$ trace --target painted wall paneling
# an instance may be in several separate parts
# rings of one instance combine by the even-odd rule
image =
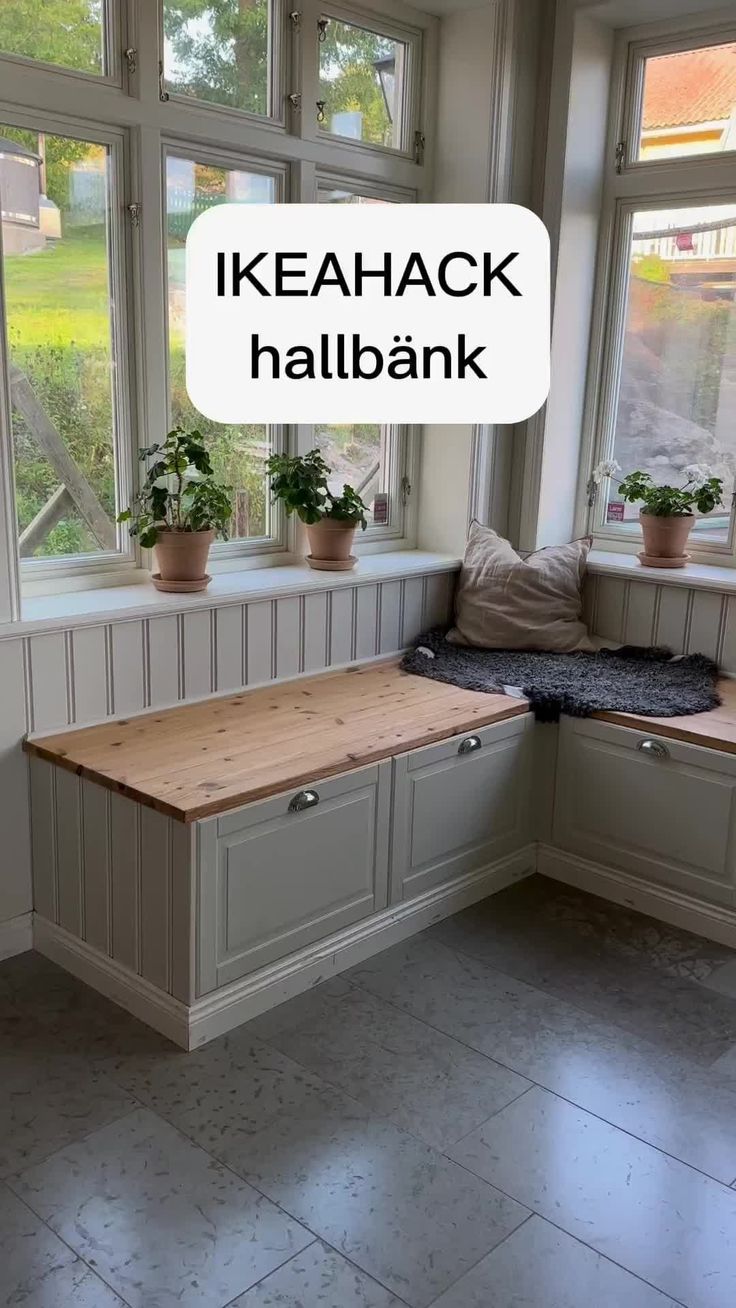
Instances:
[[[29,772],[20,748],[22,736],[173,705],[186,700],[245,687],[399,650],[431,623],[446,620],[453,578],[451,574],[418,576],[379,583],[367,582],[282,599],[228,604],[108,623],[95,621],[63,631],[0,638],[0,822],[3,832],[3,876],[0,882],[0,923],[32,910],[32,895]],[[103,948],[107,912],[100,887],[83,886],[82,904],[96,948]],[[79,821],[93,842],[101,817],[85,789]],[[63,830],[63,839],[73,839],[73,828]]]

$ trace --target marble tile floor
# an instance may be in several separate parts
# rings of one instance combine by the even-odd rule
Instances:
[[[188,1056],[35,953],[0,962],[0,1304],[48,1308],[226,1308],[702,1308],[736,1306],[736,955],[730,950],[536,876],[387,951]]]

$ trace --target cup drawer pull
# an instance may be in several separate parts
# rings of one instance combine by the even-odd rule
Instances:
[[[665,745],[658,741],[649,739],[639,740],[636,748],[641,752],[657,758],[664,759],[669,757],[669,751]]]
[[[319,802],[319,795],[316,791],[310,790],[305,790],[296,794],[290,801],[288,807],[288,812],[300,812],[315,807]]]
[[[477,736],[471,736],[462,740],[458,748],[458,754],[465,755],[478,750],[482,748],[482,744],[481,739]]]

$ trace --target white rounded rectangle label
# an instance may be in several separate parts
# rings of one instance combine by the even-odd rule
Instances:
[[[548,235],[538,216],[521,206],[472,204],[252,205],[225,204],[208,210],[191,225],[186,244],[186,376],[188,393],[196,409],[221,423],[516,423],[528,417],[544,403],[549,387],[550,256]]]

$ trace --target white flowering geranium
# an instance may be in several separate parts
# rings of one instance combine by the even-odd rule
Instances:
[[[684,485],[680,487],[666,485],[658,486],[649,474],[638,470],[630,473],[618,483],[618,492],[624,501],[641,504],[643,513],[662,517],[685,516],[692,515],[694,506],[704,516],[722,503],[723,482],[721,478],[715,477],[710,469],[701,465],[689,465],[683,469]],[[616,460],[604,460],[597,465],[592,474],[593,481],[598,484],[605,478],[615,478],[621,470]]]
[[[593,470],[592,477],[593,481],[598,485],[605,479],[615,477],[622,471],[621,466],[616,459],[602,460]]]

